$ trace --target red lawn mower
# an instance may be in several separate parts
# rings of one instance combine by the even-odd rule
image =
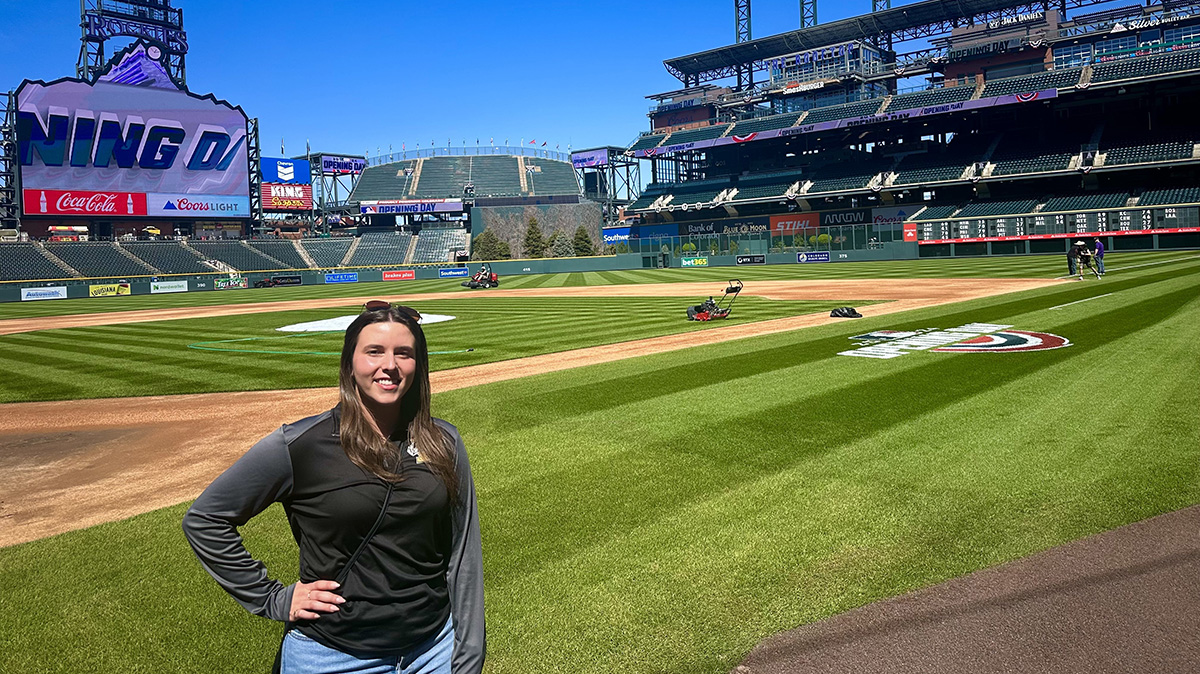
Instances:
[[[731,279],[721,300],[715,302],[712,296],[701,304],[689,306],[687,310],[687,319],[694,321],[708,321],[728,318],[734,303],[743,287],[742,281],[735,279]]]
[[[499,286],[499,278],[497,274],[493,272],[489,264],[484,263],[473,277],[466,281],[462,282],[461,286],[473,289],[478,288],[484,288],[486,289]]]

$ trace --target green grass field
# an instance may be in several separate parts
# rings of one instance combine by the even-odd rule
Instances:
[[[434,413],[458,424],[470,450],[479,496],[484,547],[490,673],[571,672],[726,673],[754,644],[771,634],[1104,530],[1200,502],[1200,357],[1200,259],[1179,254],[1114,258],[1108,278],[609,363],[436,395]],[[0,671],[179,672],[260,672],[269,668],[282,628],[246,614],[209,579],[192,556],[179,528],[183,504],[125,520],[0,550]],[[889,361],[839,356],[856,334],[879,329],[949,328],[971,322],[1003,323],[1067,337],[1068,348],[1024,353],[912,353]],[[296,551],[280,508],[275,507],[243,529],[249,547],[285,583],[296,578]],[[987,265],[1012,265],[1024,277],[1043,260],[991,259]],[[262,367],[279,368],[283,357],[267,356]]]
[[[710,281],[714,283],[713,292],[718,292],[728,278],[737,277],[749,282],[754,280],[900,278],[1053,278],[1066,273],[1065,257],[1060,255],[1004,258],[966,258],[824,264],[587,272],[502,277],[502,288],[553,287]],[[232,291],[130,296],[0,304],[0,319],[59,315],[66,313],[89,313],[298,300],[333,297],[386,297],[395,295],[434,292],[461,292],[483,294],[488,291],[470,291],[461,287],[459,280],[440,279],[365,284],[304,286]],[[1109,253],[1109,267],[1154,263],[1197,254],[1185,251],[1135,253]]]

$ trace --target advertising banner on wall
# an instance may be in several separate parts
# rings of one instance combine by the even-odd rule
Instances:
[[[176,281],[152,282],[149,289],[152,294],[187,292],[189,289],[187,280]]]
[[[25,80],[17,90],[17,150],[26,215],[162,216],[243,217],[249,216],[249,170],[245,112],[226,102],[179,89],[133,86],[113,81],[90,82],[66,78],[49,82]]]
[[[127,296],[132,294],[130,283],[117,283],[115,284],[101,284],[89,286],[89,297]]]
[[[298,160],[279,158],[260,158],[262,183],[289,184],[311,184],[311,168],[308,160]]]
[[[907,242],[913,242],[918,241],[918,227],[916,223],[905,223],[903,226],[903,240]]]
[[[382,280],[386,281],[415,280],[415,270],[392,270],[388,271],[383,271]]]
[[[605,245],[615,245],[619,243],[627,243],[630,238],[630,227],[618,227],[616,228],[606,228],[602,229],[602,238]]]
[[[272,275],[271,280],[275,286],[297,286],[302,285],[303,281],[302,277],[299,275]]]
[[[830,252],[801,252],[797,254],[797,263],[809,263],[830,262]]]
[[[438,199],[428,199],[424,200],[392,200],[364,201],[360,202],[360,214],[404,214],[437,213],[444,212],[455,213],[463,211],[463,204],[462,200]]]
[[[31,288],[22,288],[20,292],[21,301],[31,301],[42,300],[63,299],[67,299],[67,288],[64,286],[51,286],[53,287]]]
[[[800,231],[817,228],[819,224],[819,213],[805,213],[770,216],[770,230],[772,234],[781,235],[793,235]]]
[[[439,278],[448,278],[465,277],[470,276],[470,271],[466,268],[443,268],[439,270]]]
[[[736,265],[766,264],[765,255],[758,254],[756,255],[736,255]]]
[[[310,211],[313,207],[313,187],[308,184],[276,184],[263,182],[262,187],[262,206],[264,211]]]
[[[344,272],[342,273],[329,273],[325,274],[324,280],[326,284],[353,283],[358,283],[358,272]]]
[[[865,224],[871,222],[872,217],[872,213],[871,209],[855,209],[857,210],[826,212],[821,212],[820,223],[823,226],[831,226]]]
[[[244,277],[235,277],[233,278],[218,278],[214,279],[213,286],[215,290],[244,289],[248,288],[248,280]]]
[[[901,207],[879,208],[872,209],[872,216],[871,223],[875,225],[892,225],[901,224],[912,214],[920,208],[920,205],[913,207]]]
[[[321,172],[326,175],[341,175],[358,174],[362,173],[366,166],[366,158],[358,157],[337,156],[331,155],[320,155],[319,158]]]
[[[708,267],[708,257],[681,257],[681,267]]]
[[[572,153],[571,160],[574,168],[583,168],[607,165],[608,161],[608,149],[597,149],[591,151]]]

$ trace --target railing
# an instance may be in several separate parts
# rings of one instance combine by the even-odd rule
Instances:
[[[530,144],[525,146],[470,146],[430,148],[388,153],[368,158],[367,162],[369,166],[374,166],[408,160],[441,156],[472,156],[511,155],[551,159],[570,163],[570,152],[562,152]]]

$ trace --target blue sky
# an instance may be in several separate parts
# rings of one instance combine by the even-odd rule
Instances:
[[[733,3],[727,0],[636,2],[398,2],[177,0],[189,38],[188,88],[229,100],[260,120],[263,156],[277,155],[281,137],[290,156],[303,151],[306,138],[319,151],[375,154],[377,149],[453,144],[536,140],[577,149],[606,144],[625,145],[647,126],[648,95],[681,86],[663,69],[662,60],[732,43],[734,35]],[[50,79],[74,75],[79,49],[79,3],[74,0],[42,0],[37,3],[0,0],[0,88],[13,89],[24,79]],[[755,38],[795,29],[800,19],[797,0],[757,0],[751,5]],[[818,3],[821,23],[870,11],[870,0]]]

